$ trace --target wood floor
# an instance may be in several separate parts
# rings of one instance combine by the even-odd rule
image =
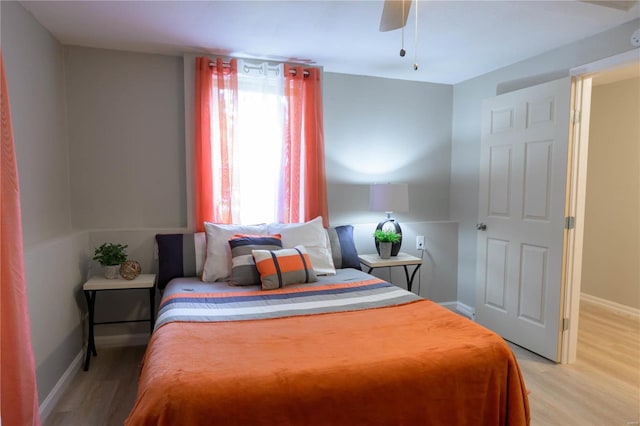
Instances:
[[[558,365],[514,345],[512,349],[516,355],[530,393],[529,399],[531,408],[532,425],[541,426],[563,425],[598,426],[636,426],[640,424],[640,323],[637,318],[623,315],[613,315],[608,311],[596,305],[583,303],[581,307],[579,333],[578,361],[571,365]],[[138,370],[145,348],[140,346],[117,348],[98,348],[99,356],[94,358],[89,372],[80,371],[48,418],[42,420],[45,426],[122,425],[135,401]]]
[[[68,389],[47,419],[41,419],[44,426],[54,425],[65,426],[95,426],[122,425],[135,401],[137,389],[137,381],[140,363],[145,351],[146,346],[130,346],[126,347],[98,348],[98,356],[92,358],[89,371],[79,371],[74,378]]]
[[[606,309],[590,303],[581,303],[580,315],[577,362],[568,366],[556,364],[514,345],[511,346],[518,360],[527,388],[531,391],[529,398],[533,425],[566,425],[623,426],[640,425],[640,320],[624,315],[613,315]]]

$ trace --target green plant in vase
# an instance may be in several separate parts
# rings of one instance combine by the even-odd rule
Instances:
[[[391,243],[396,243],[400,241],[400,235],[393,229],[389,229],[385,230],[381,229],[377,229],[374,233],[374,238],[380,243],[388,242]]]
[[[119,277],[119,270],[120,264],[127,260],[127,256],[126,251],[127,245],[108,243],[104,243],[96,249],[95,248],[93,260],[97,261],[102,265],[105,278],[111,279],[115,279]]]
[[[374,238],[378,244],[379,248],[379,253],[381,258],[386,259],[390,258],[392,249],[394,243],[398,243],[402,237],[393,229],[377,229],[374,233]]]

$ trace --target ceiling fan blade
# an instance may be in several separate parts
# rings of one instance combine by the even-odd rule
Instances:
[[[384,0],[384,3],[379,30],[382,32],[398,29],[404,27],[406,24],[411,4],[411,0]]]

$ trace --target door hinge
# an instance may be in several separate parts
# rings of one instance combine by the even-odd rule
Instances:
[[[562,331],[567,331],[569,328],[569,318],[563,318],[562,323]]]
[[[576,124],[580,122],[581,116],[581,111],[579,110],[572,110],[571,113],[571,117],[570,119],[573,124]]]
[[[565,219],[564,228],[568,230],[576,228],[575,227],[575,217],[571,216],[567,216],[569,217],[565,217]]]

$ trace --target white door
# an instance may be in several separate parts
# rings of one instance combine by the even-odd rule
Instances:
[[[559,361],[559,341],[561,334],[561,305],[566,171],[569,130],[570,80],[568,77],[484,100],[483,106],[479,200],[476,321],[493,330],[508,340],[554,361]]]

